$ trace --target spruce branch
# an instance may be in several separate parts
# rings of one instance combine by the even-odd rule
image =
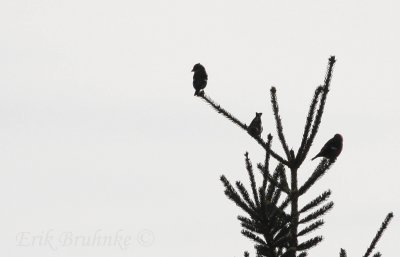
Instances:
[[[273,194],[276,188],[279,187],[280,183],[278,181],[279,176],[281,171],[279,170],[281,169],[283,165],[279,164],[278,165],[275,170],[272,176],[273,177],[268,177],[270,182],[271,182],[268,187],[266,197],[267,200],[271,201]]]
[[[252,220],[242,216],[238,216],[238,220],[242,221],[241,222],[242,227],[243,227],[248,230],[257,233],[262,234],[263,232],[262,225],[258,222]]]
[[[237,187],[239,191],[242,196],[242,197],[249,206],[254,210],[256,210],[257,207],[251,199],[246,189],[243,184],[239,181],[236,182],[236,187]]]
[[[260,202],[260,206],[259,211],[264,214],[266,211],[267,201],[266,197],[265,188],[261,188],[263,187],[259,188]]]
[[[251,232],[247,230],[242,230],[241,232],[244,236],[249,238],[250,239],[251,239],[256,242],[262,245],[266,245],[266,242],[263,240],[258,236]]]
[[[290,190],[286,174],[285,168],[282,164],[282,167],[280,171],[280,177],[279,179],[280,183],[279,185],[284,189],[280,189],[283,191],[288,194],[290,193]],[[287,192],[284,191],[286,190]]]
[[[373,257],[381,257],[382,256],[380,252],[378,252],[374,254]]]
[[[279,188],[277,188],[274,193],[272,197],[272,198],[271,202],[276,205],[280,198],[282,190]]]
[[[363,257],[367,257],[371,254],[377,243],[380,239],[383,233],[386,229],[390,221],[393,217],[393,213],[391,211],[386,217],[380,228],[371,243]],[[378,257],[380,254],[379,252],[379,254]]]
[[[237,219],[243,223],[245,223],[254,224],[253,220],[250,219],[244,216],[240,216],[240,215],[236,218],[239,218]]]
[[[284,174],[285,170],[284,166],[282,164],[278,164],[278,165],[272,177],[269,173],[265,174],[264,173],[262,174],[266,175],[266,180],[270,182],[270,184],[273,184],[273,186],[278,188],[287,194],[290,194],[290,189],[289,189],[287,184],[287,180],[283,179],[282,177],[286,178],[286,175]],[[262,172],[264,172],[265,169],[263,165],[259,163],[257,166],[258,169]],[[278,177],[280,181],[279,183],[278,181]],[[267,188],[272,188],[270,186]]]
[[[333,202],[329,202],[329,203],[325,205],[316,211],[310,214],[304,218],[299,221],[300,224],[303,224],[318,218],[323,215],[327,212],[333,208],[334,204]]]
[[[320,102],[314,122],[312,126],[312,129],[309,137],[303,151],[302,156],[301,162],[304,160],[310,148],[313,143],[321,122],[327,97],[329,90],[331,79],[332,77],[333,67],[336,61],[335,57],[331,56],[329,59],[328,69],[326,74],[324,83]]]
[[[269,175],[269,168],[270,152],[272,139],[272,135],[270,134],[268,134],[267,141],[267,147],[265,156],[264,167],[260,169],[259,167],[258,167],[261,171],[263,175],[263,183],[261,188],[260,189],[260,197],[261,199],[265,199],[265,192]]]
[[[257,216],[256,212],[253,210],[243,201],[234,188],[223,174],[220,178],[225,187],[225,191],[224,192],[227,197],[234,202],[241,208],[246,212],[253,218],[256,218]]]
[[[281,118],[279,114],[279,109],[276,92],[276,88],[275,87],[271,87],[270,93],[271,91],[271,102],[275,119],[278,136],[281,142],[283,148],[286,154],[288,160],[291,160],[291,157],[288,145],[287,144],[283,131],[282,123]]]
[[[248,152],[246,152],[245,155],[246,169],[247,169],[251,184],[251,186],[253,193],[254,199],[257,207],[258,206],[259,208],[260,204],[260,203],[258,195],[257,188],[254,176],[254,174],[251,162],[249,158]]]
[[[341,249],[340,252],[340,257],[347,257],[347,254],[345,250],[343,249]]]
[[[305,126],[301,143],[298,152],[296,159],[297,161],[297,165],[301,165],[302,164],[298,161],[300,160],[304,160],[303,156],[303,152],[309,135],[310,134],[310,130],[315,112],[316,106],[318,102],[319,97],[323,89],[323,87],[322,86],[318,86],[315,91],[314,94],[310,107],[306,121],[306,125]]]
[[[303,252],[301,253],[296,257],[306,257],[308,255],[307,252]]]
[[[220,113],[224,116],[243,129],[247,131],[247,125],[238,120],[238,119],[231,114],[216,103],[208,96],[204,93],[198,96],[200,97],[204,100],[219,113]],[[270,149],[269,148],[269,151],[272,157],[273,157],[280,162],[288,166],[289,166],[289,162],[285,160],[279,155]],[[260,137],[256,137],[252,136],[265,150],[268,150],[268,147],[266,142]]]
[[[269,151],[270,155],[276,159],[279,162],[289,167],[290,166],[288,161],[283,159],[280,155],[276,154],[272,149],[268,149],[267,144],[262,138],[258,137],[253,137],[264,149]]]
[[[215,102],[209,97],[204,93],[199,96],[203,99],[219,113],[221,114],[243,129],[246,130],[247,130],[247,125],[243,123],[240,121],[230,113],[223,108]]]
[[[318,220],[305,228],[298,233],[298,236],[302,236],[314,231],[315,230],[317,229],[323,225],[324,225],[324,221],[321,219],[319,220]]]
[[[316,246],[318,244],[323,240],[323,237],[321,236],[317,236],[315,237],[310,239],[298,245],[297,250],[300,251],[307,250],[311,248]]]
[[[316,198],[304,206],[299,212],[299,213],[303,213],[317,206],[328,199],[330,196],[332,191],[328,190],[324,192]]]
[[[290,238],[290,234],[289,233],[290,229],[289,226],[284,226],[278,230],[273,231],[277,234],[274,237],[274,241],[278,244],[284,240],[286,241]]]
[[[283,210],[288,206],[292,199],[291,195],[289,195],[281,204],[279,208],[279,209]]]
[[[249,257],[250,256],[248,252],[246,250],[244,253],[244,257]]]
[[[299,191],[299,195],[303,195],[318,179],[324,175],[329,168],[330,168],[334,161],[331,161],[327,159],[323,159],[319,164],[315,170],[306,182],[300,187]]]
[[[285,213],[284,210],[287,207],[291,200],[291,195],[289,195],[283,202],[279,207],[277,207],[273,210],[272,211],[268,216],[269,220],[270,219],[276,215],[278,213]]]
[[[290,194],[290,190],[288,186],[287,180],[285,172],[285,168],[282,164],[281,167],[277,170],[279,170],[279,182],[277,190],[275,190],[272,200],[272,204],[273,202],[276,206],[280,198],[282,191],[286,193],[286,194]]]

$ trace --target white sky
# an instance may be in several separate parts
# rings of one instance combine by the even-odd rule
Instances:
[[[338,131],[344,136],[344,149],[337,163],[307,196],[309,200],[329,187],[336,207],[325,217],[326,225],[317,232],[325,236],[324,242],[310,252],[310,256],[338,256],[340,247],[346,248],[350,256],[362,256],[388,211],[394,211],[396,216],[378,246],[384,257],[396,256],[400,230],[399,177],[400,117],[399,88],[400,60],[399,1],[144,1],[42,1],[2,0],[0,4],[0,195],[0,252],[2,256],[141,256],[241,256],[244,249],[254,253],[252,242],[241,236],[237,215],[244,213],[225,197],[218,177],[223,173],[233,181],[240,179],[248,185],[243,155],[248,150],[254,164],[263,160],[263,151],[248,135],[219,115],[199,99],[193,97],[191,67],[198,62],[204,63],[209,75],[207,94],[248,124],[256,112],[263,112],[264,138],[269,131],[276,135],[268,94],[270,86],[277,86],[284,128],[289,144],[297,150],[314,88],[323,82],[329,55],[336,55],[337,59],[323,123],[310,154],[315,154],[323,144]],[[121,232],[128,241],[127,249],[122,250],[116,245],[107,246],[62,244],[62,235],[90,237],[97,232],[104,236]],[[300,172],[302,182],[318,163],[307,161]],[[56,249],[33,239],[51,233]],[[283,153],[276,139],[272,148]]]

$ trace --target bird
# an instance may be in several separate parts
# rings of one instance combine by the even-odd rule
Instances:
[[[193,86],[195,90],[194,96],[198,96],[202,94],[202,90],[206,87],[208,78],[208,76],[204,67],[204,66],[199,63],[195,64],[192,70],[193,73],[194,71],[193,80]]]
[[[248,128],[248,133],[254,137],[260,137],[263,130],[261,118],[262,113],[260,113],[256,112],[256,115],[250,124]]]
[[[317,155],[310,160],[313,160],[319,157],[324,157],[332,161],[333,160],[334,160],[338,157],[342,150],[343,146],[343,137],[339,134],[335,134],[333,138],[332,138],[325,144]]]

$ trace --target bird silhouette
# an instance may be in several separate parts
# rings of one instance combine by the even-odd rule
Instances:
[[[332,138],[324,145],[319,153],[314,157],[310,160],[313,160],[319,157],[324,157],[329,159],[330,160],[334,160],[338,157],[342,150],[343,144],[343,137],[339,134],[335,134],[333,138]]]
[[[195,90],[194,96],[200,96],[198,95],[202,94],[202,90],[206,87],[208,78],[208,76],[204,67],[204,66],[199,63],[198,63],[196,64],[195,64],[192,70],[193,73],[194,71],[193,80],[193,86]]]
[[[261,118],[262,113],[257,113],[256,111],[256,115],[255,117],[250,124],[248,128],[248,133],[251,135],[255,137],[260,137],[263,130]]]

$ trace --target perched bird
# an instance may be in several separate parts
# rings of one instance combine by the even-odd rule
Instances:
[[[200,95],[202,90],[206,87],[207,84],[208,76],[204,67],[200,63],[196,63],[191,71],[194,72],[193,79],[193,86],[196,91],[195,91],[194,95],[196,96]]]
[[[262,113],[257,113],[256,111],[256,115],[255,117],[250,124],[248,128],[248,133],[253,136],[256,137],[260,137],[263,130],[261,119],[261,117]]]
[[[337,158],[341,152],[342,151],[343,143],[343,137],[339,134],[335,134],[335,136],[328,141],[322,148],[320,152],[313,158],[311,159],[313,160],[319,157],[324,157],[330,159],[328,160],[333,160]]]

